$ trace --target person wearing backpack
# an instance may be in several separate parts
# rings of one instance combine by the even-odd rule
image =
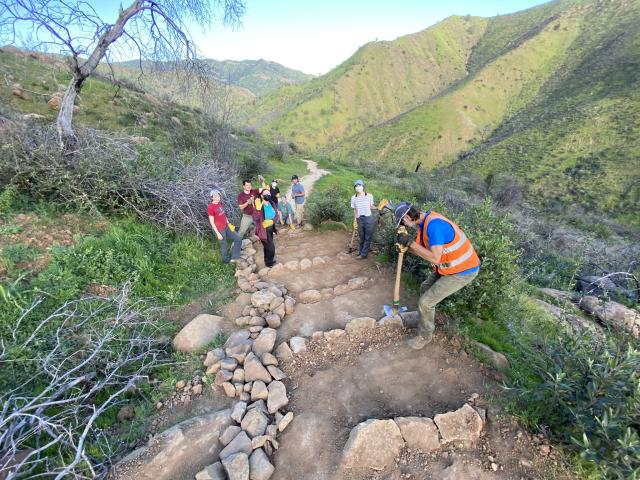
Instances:
[[[260,195],[254,202],[255,211],[257,215],[254,218],[256,226],[256,233],[263,245],[264,259],[265,266],[270,267],[275,264],[275,244],[274,240],[276,212],[271,201],[271,195],[268,188],[264,188],[260,190]]]

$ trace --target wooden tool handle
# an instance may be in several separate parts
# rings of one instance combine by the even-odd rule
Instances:
[[[405,250],[400,249],[397,262],[395,284],[394,290],[393,305],[396,310],[400,304],[400,286],[401,276],[403,261]]]

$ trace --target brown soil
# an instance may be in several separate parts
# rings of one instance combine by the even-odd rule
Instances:
[[[330,344],[323,340],[311,342],[309,352],[296,358],[284,368],[288,375],[287,385],[291,395],[290,408],[297,416],[280,438],[280,448],[275,456],[276,472],[273,478],[278,480],[309,479],[398,479],[403,478],[426,479],[520,479],[547,478],[540,470],[549,472],[554,469],[555,458],[540,455],[531,438],[514,424],[499,417],[500,407],[489,400],[500,396],[499,387],[488,377],[486,368],[461,348],[459,340],[450,341],[445,334],[437,333],[432,344],[417,353],[404,345],[405,330],[380,328],[349,340],[346,336]],[[488,409],[488,420],[484,435],[478,445],[451,445],[433,454],[405,450],[397,460],[396,465],[384,472],[366,471],[341,471],[339,466],[342,449],[352,428],[360,422],[370,418],[384,419],[400,416],[429,416],[457,409],[470,399],[473,393],[480,394],[477,405]],[[491,463],[496,463],[497,471],[493,471]]]

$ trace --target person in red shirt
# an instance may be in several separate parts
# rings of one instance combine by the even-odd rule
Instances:
[[[237,204],[243,213],[240,225],[239,234],[241,239],[254,223],[252,213],[253,215],[254,208],[253,204],[255,199],[259,197],[260,194],[258,189],[253,189],[252,186],[251,180],[245,178],[242,185],[243,191],[237,196]]]
[[[241,238],[229,225],[221,200],[221,192],[214,188],[210,193],[211,202],[208,206],[208,217],[214,233],[220,245],[222,259],[224,263],[235,263],[240,257],[242,242]],[[231,258],[227,240],[232,240]]]

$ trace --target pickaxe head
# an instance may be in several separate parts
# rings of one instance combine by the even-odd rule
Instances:
[[[378,207],[379,213],[380,215],[384,215],[387,211],[394,212],[396,208],[394,204],[387,199],[383,199],[379,202]]]

